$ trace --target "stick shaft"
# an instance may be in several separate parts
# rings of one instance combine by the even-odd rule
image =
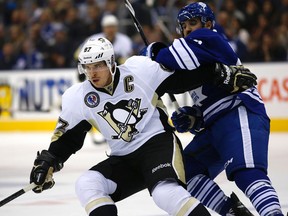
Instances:
[[[135,12],[129,0],[123,0],[125,1],[125,5],[128,9],[130,15],[133,20],[135,26],[137,31],[139,32],[142,39],[146,46],[150,45],[145,35],[141,25],[137,19],[135,13]],[[178,111],[179,107],[179,105],[174,95],[169,93],[170,100],[171,100],[174,107],[175,107],[176,111]]]
[[[134,25],[136,29],[140,35],[142,39],[146,46],[150,45],[149,44],[149,43],[145,35],[141,25],[137,18],[136,18],[134,9],[133,8],[130,2],[128,1],[130,0],[123,0],[125,1],[125,5],[128,9],[130,15],[133,20],[134,24]]]
[[[15,199],[20,196],[36,187],[36,186],[38,186],[33,183],[30,184],[24,188],[14,193],[1,201],[0,202],[0,207],[1,207],[11,201]]]

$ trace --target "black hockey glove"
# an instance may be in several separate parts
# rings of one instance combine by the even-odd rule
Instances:
[[[219,63],[216,64],[215,73],[216,77],[215,80],[215,84],[231,93],[236,93],[241,92],[253,86],[257,85],[257,78],[249,69],[242,66],[229,66]]]
[[[199,132],[204,129],[203,126],[203,118],[201,110],[197,107],[195,106],[191,107],[187,106],[186,106],[179,108],[178,112],[176,112],[176,111],[172,113],[171,119],[176,130],[181,133],[188,132],[188,131],[192,133],[193,134],[195,134]]]
[[[34,182],[37,186],[32,190],[36,193],[40,193],[44,190],[49,189],[53,187],[55,183],[53,177],[52,179],[53,173],[59,171],[63,167],[63,163],[58,160],[57,159],[57,158],[48,151],[46,150],[42,150],[41,154],[37,151],[37,156],[34,162],[34,165],[31,172],[30,177],[30,183]]]

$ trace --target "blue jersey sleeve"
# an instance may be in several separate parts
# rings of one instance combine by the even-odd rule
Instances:
[[[156,61],[162,64],[166,67],[172,69],[179,69],[192,70],[198,67],[203,64],[208,64],[212,63],[219,62],[229,65],[233,65],[240,64],[240,61],[230,45],[220,34],[211,30],[203,28],[192,32],[186,38],[175,39],[172,45],[168,47],[161,50],[156,57]]]

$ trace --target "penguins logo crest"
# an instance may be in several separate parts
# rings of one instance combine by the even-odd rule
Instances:
[[[136,127],[137,123],[142,119],[144,114],[147,112],[147,108],[143,109],[140,109],[141,99],[137,98],[134,101],[133,99],[127,100],[123,100],[115,104],[108,102],[104,105],[104,110],[97,113],[103,118],[104,118],[113,129],[116,133],[116,134],[111,136],[112,139],[122,139],[127,142],[130,142],[133,138],[133,136],[139,133],[139,132]]]

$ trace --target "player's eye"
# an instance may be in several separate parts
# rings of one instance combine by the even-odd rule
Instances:
[[[105,62],[101,62],[99,63],[94,65],[94,68],[97,69],[102,69],[106,67],[106,63]]]
[[[188,20],[182,23],[181,22],[182,29],[185,29],[189,27],[189,26],[193,26],[197,25],[197,24],[199,20],[196,18],[192,18]]]
[[[187,26],[185,23],[181,23],[182,30],[183,28],[184,30]]]
[[[97,70],[101,70],[106,68],[106,64],[103,60],[103,62],[96,63],[94,64],[84,65],[84,69],[86,69],[88,71]]]
[[[198,21],[199,20],[193,18],[189,20],[189,25],[193,26],[197,25]]]

